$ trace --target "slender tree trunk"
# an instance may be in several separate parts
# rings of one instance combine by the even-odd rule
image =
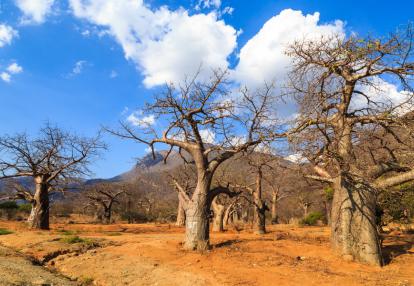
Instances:
[[[185,210],[183,204],[182,200],[179,195],[179,201],[178,205],[177,214],[176,226],[185,226],[186,218]]]
[[[369,186],[361,182],[357,182],[348,175],[340,175],[335,182],[335,191],[332,205],[331,222],[331,237],[333,248],[347,259],[353,260],[379,266],[383,265],[383,261],[379,237],[377,230],[375,210],[376,202],[376,191]]]
[[[228,225],[230,220],[231,220],[233,216],[231,216],[231,213],[233,209],[235,203],[234,202],[227,206],[227,207],[224,213],[223,222],[223,228],[227,228]]]
[[[253,228],[255,233],[258,234],[262,234],[266,233],[265,221],[265,217],[266,207],[262,199],[262,172],[263,171],[259,170],[256,177],[256,188],[254,192],[253,191],[254,207],[254,224]]]
[[[35,192],[34,197],[32,203],[32,209],[28,221],[29,227],[35,229],[49,229],[49,189],[47,184],[41,178],[35,177]]]
[[[272,195],[272,199],[271,216],[271,223],[273,224],[277,224],[278,222],[277,207],[278,193],[275,191],[273,191]]]
[[[325,212],[327,225],[331,225],[331,202],[329,201],[324,201]]]
[[[217,201],[217,197],[216,196],[213,200],[212,205],[214,215],[213,222],[213,226],[212,230],[218,232],[222,232],[224,231],[224,227],[223,222],[224,218],[225,206],[218,203]]]
[[[196,250],[203,251],[209,249],[209,216],[211,201],[208,195],[211,183],[211,176],[198,173],[199,179],[195,191],[187,204],[186,211],[186,233],[184,245],[184,249],[191,250]]]

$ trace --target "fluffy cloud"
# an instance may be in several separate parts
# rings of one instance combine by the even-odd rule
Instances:
[[[16,63],[12,63],[2,72],[0,73],[0,77],[3,81],[8,83],[9,82],[11,81],[12,75],[18,74],[22,72],[23,70],[23,68],[19,65]]]
[[[10,74],[6,72],[2,72],[1,74],[0,72],[0,78],[5,82],[10,82],[11,78]]]
[[[16,63],[14,63],[10,64],[7,68],[7,71],[12,74],[17,74],[22,72],[23,70],[23,69],[20,65]]]
[[[357,89],[364,94],[369,98],[370,102],[367,101],[366,97],[360,94],[355,94],[352,99],[351,106],[352,110],[367,108],[378,109],[379,112],[383,109],[395,108],[395,112],[403,114],[413,109],[413,94],[407,91],[402,90],[398,90],[397,86],[382,79],[377,77],[372,80],[370,85],[361,86]]]
[[[127,118],[127,121],[131,123],[132,125],[143,128],[148,127],[154,125],[156,120],[154,115],[149,115],[141,117],[142,112],[138,112],[140,111],[130,114]]]
[[[135,62],[144,75],[144,83],[148,88],[168,82],[179,82],[186,76],[191,76],[199,69],[200,65],[206,67],[201,75],[207,75],[211,68],[227,68],[229,64],[227,59],[236,47],[237,31],[217,18],[216,13],[190,15],[183,9],[172,11],[165,7],[157,9],[151,9],[141,0],[69,0],[75,17],[84,18],[91,23],[104,27],[122,46],[126,58]]]
[[[13,38],[17,36],[18,36],[18,32],[11,27],[7,25],[3,24],[0,24],[0,48],[11,43]]]
[[[199,131],[200,133],[200,135],[204,143],[210,144],[214,144],[215,142],[215,133],[210,129],[203,129]]]
[[[287,55],[285,55],[285,51],[289,44],[296,40],[304,39],[311,39],[334,34],[344,35],[344,31],[343,22],[338,20],[331,24],[318,24],[319,20],[319,13],[303,15],[301,11],[286,9],[281,12],[267,21],[257,34],[253,37],[241,48],[239,56],[239,62],[233,74],[234,78],[238,81],[244,84],[255,87],[262,84],[265,81],[269,82],[274,80],[281,81],[285,76],[291,61]]]
[[[17,6],[22,12],[24,15],[22,19],[22,23],[27,24],[39,24],[44,22],[47,16],[51,13],[53,4],[54,4],[54,0],[16,0],[15,2]]]

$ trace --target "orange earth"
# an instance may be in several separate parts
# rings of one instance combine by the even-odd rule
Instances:
[[[388,264],[382,268],[369,266],[350,261],[345,261],[333,254],[329,246],[329,227],[301,227],[289,225],[280,225],[268,226],[269,233],[261,236],[253,234],[248,230],[239,232],[211,233],[212,250],[202,253],[189,252],[182,250],[181,243],[184,233],[184,229],[165,224],[121,224],[105,225],[83,224],[53,224],[50,231],[31,231],[26,229],[23,223],[0,221],[0,227],[13,231],[14,233],[0,236],[0,245],[18,252],[55,272],[63,275],[82,285],[244,285],[414,285],[414,234],[405,234],[400,231],[394,231],[384,239],[384,253]],[[76,236],[80,237],[80,241],[72,240]]]

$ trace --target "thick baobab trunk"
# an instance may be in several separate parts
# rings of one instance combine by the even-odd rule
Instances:
[[[179,198],[178,208],[177,211],[177,215],[176,226],[185,226],[186,218],[185,210],[183,204],[182,200],[183,199]]]
[[[32,209],[28,220],[27,220],[30,228],[39,229],[49,229],[49,189],[47,184],[43,182],[41,178],[35,178],[35,192],[32,203]]]
[[[272,198],[271,215],[271,222],[272,224],[276,224],[278,223],[277,206],[278,195],[277,192],[274,191],[272,194]]]
[[[223,222],[224,218],[225,206],[217,202],[217,198],[219,197],[215,197],[213,200],[212,205],[214,215],[213,220],[213,225],[212,230],[218,232],[222,232],[224,231],[224,227]]]
[[[335,179],[335,190],[332,207],[331,220],[331,235],[333,248],[345,258],[379,266],[383,265],[383,261],[380,244],[379,236],[377,231],[375,210],[376,202],[376,193],[374,189],[364,183],[356,181],[348,175],[342,175]]]
[[[184,245],[184,249],[191,250],[196,250],[203,251],[209,249],[209,217],[211,201],[208,195],[211,183],[211,177],[204,174],[201,175],[194,193],[191,198],[187,203],[186,208],[186,232]]]
[[[261,185],[262,177],[262,173],[260,169],[257,174],[256,181],[256,188],[253,193],[254,205],[254,224],[253,228],[255,233],[258,234],[262,234],[266,233],[265,220],[265,213],[267,209],[267,207],[263,201],[262,198],[262,183]]]

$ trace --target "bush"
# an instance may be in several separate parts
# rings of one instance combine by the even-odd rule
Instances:
[[[8,209],[6,210],[14,209],[18,209],[18,206],[16,202],[14,201],[5,201],[7,202],[0,203],[0,209]]]
[[[12,234],[13,232],[6,229],[0,229],[0,235],[3,235]]]
[[[29,203],[24,203],[26,204],[22,204],[18,206],[18,210],[26,213],[30,213],[32,208],[32,205]]]
[[[318,221],[322,221],[324,219],[324,215],[320,212],[319,211],[315,211],[310,213],[304,218],[300,221],[300,224],[303,225],[307,225],[311,226],[316,225]]]

